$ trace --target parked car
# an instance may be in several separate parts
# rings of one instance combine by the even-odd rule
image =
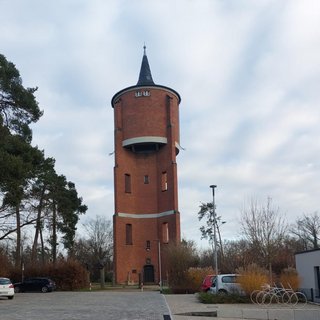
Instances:
[[[9,299],[13,299],[14,297],[15,292],[14,291],[14,287],[9,278],[0,277],[0,297],[6,297]]]
[[[201,285],[200,290],[204,292],[210,291],[209,290],[212,285],[212,283],[214,276],[215,275],[207,275],[204,279]]]
[[[210,293],[217,294],[229,294],[233,293],[242,295],[244,294],[242,289],[240,285],[237,280],[237,278],[241,275],[233,274],[220,274],[215,276],[214,276],[212,281],[212,285],[209,290]]]
[[[14,285],[14,290],[16,293],[21,292],[30,292],[39,291],[44,293],[53,291],[56,289],[56,285],[54,281],[53,282],[50,278],[42,277],[34,277],[32,278],[28,278],[23,281],[24,282],[16,283]]]

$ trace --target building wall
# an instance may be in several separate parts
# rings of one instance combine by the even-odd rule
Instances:
[[[298,273],[301,280],[300,287],[304,289],[313,289],[314,294],[315,296],[315,300],[320,301],[319,294],[319,286],[318,282],[319,280],[317,274],[316,267],[320,268],[320,250],[312,250],[310,251],[302,252],[295,255],[296,264],[296,268]]]
[[[155,283],[159,282],[161,266],[162,279],[166,279],[166,263],[164,256],[165,247],[170,243],[180,241],[180,215],[178,209],[177,169],[176,158],[179,142],[179,98],[172,90],[156,87],[132,87],[119,93],[114,104],[115,146],[114,186],[115,190],[114,237],[114,254],[115,276],[117,283],[137,283],[143,275],[144,266],[150,265],[154,266]],[[160,140],[153,145],[158,149],[152,152],[133,152],[137,146],[134,139],[142,139],[149,142]],[[126,227],[129,223],[132,227],[132,244],[126,244]],[[163,231],[164,225],[168,225],[169,243],[164,238]],[[126,192],[126,175],[130,175],[130,192]],[[163,178],[165,172],[167,179],[167,189],[163,191]],[[161,263],[159,265],[159,242]],[[147,248],[147,240],[150,244],[150,248]],[[147,177],[148,183],[144,183]]]

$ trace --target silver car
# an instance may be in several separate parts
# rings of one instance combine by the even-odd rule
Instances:
[[[243,291],[240,285],[236,279],[240,276],[236,274],[220,274],[213,277],[212,284],[209,290],[210,293],[217,294],[233,294],[231,293],[243,295]]]

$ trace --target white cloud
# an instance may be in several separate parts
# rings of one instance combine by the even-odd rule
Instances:
[[[318,191],[320,187],[319,100],[320,66],[319,62],[320,48],[320,5],[318,1],[200,1],[113,1],[93,0],[89,2],[78,0],[47,3],[39,0],[24,1],[2,1],[0,31],[1,53],[17,65],[26,86],[39,87],[37,97],[45,114],[34,127],[34,143],[56,159],[58,171],[76,184],[77,189],[89,208],[88,215],[104,214],[111,219],[113,212],[113,156],[107,156],[113,149],[113,111],[109,100],[118,91],[137,82],[142,55],[142,46],[145,41],[154,81],[173,88],[181,94],[181,144],[185,149],[178,155],[179,201],[181,215],[182,235],[201,243],[197,214],[200,203],[212,201],[209,185],[217,184],[217,204],[219,212],[228,223],[222,227],[222,236],[230,239],[239,235],[239,213],[245,198],[255,196],[264,201],[269,195],[292,222],[300,214],[318,210]]]

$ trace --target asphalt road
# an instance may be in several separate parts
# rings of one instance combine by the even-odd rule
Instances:
[[[111,320],[124,320],[128,319],[133,320],[169,320],[170,312],[164,296],[157,292],[112,292],[104,291],[100,292],[64,292],[42,293],[17,293],[12,301],[5,298],[0,298],[0,320],[82,320],[86,319],[95,320],[102,320],[106,319]]]

